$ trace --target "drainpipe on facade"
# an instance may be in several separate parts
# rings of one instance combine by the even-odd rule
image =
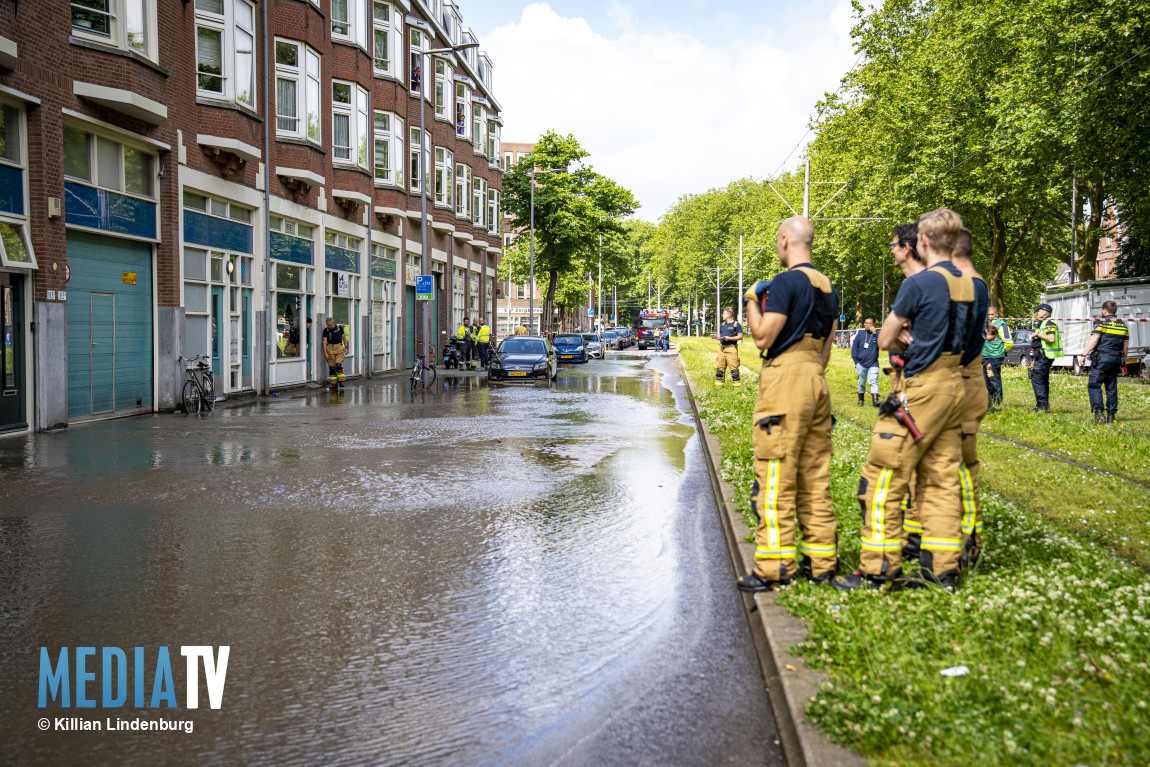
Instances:
[[[368,231],[366,261],[367,308],[366,315],[366,326],[360,334],[360,338],[365,340],[361,358],[364,362],[364,369],[362,374],[365,379],[372,379],[374,366],[374,341],[373,337],[374,323],[374,308],[372,274],[372,262],[374,249],[373,236],[374,200],[374,164],[372,160],[372,179],[370,183],[370,201],[367,205]],[[374,140],[371,144],[374,160]]]
[[[268,23],[268,1],[261,2],[262,8],[264,68],[265,72],[263,92],[263,148],[264,170],[263,177],[264,189],[265,291],[265,320],[263,324],[264,358],[263,396],[270,395],[271,354],[275,314],[271,302],[271,286],[272,282],[270,250],[270,203],[271,199],[270,184],[270,138],[269,129],[270,71],[269,41],[271,37]],[[310,370],[307,377],[310,381]]]

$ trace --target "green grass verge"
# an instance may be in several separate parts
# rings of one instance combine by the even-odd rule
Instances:
[[[813,667],[827,670],[832,679],[809,706],[808,715],[836,740],[864,754],[873,765],[1150,764],[1150,578],[1106,551],[1147,552],[1130,544],[1130,497],[1146,511],[1147,493],[1118,479],[1104,477],[1015,448],[984,439],[983,461],[986,550],[977,570],[967,575],[957,596],[936,590],[883,594],[846,594],[802,584],[783,591],[780,600],[810,628],[807,641],[797,649]],[[751,473],[750,422],[758,375],[751,371],[742,390],[713,390],[714,342],[690,339],[678,343],[685,367],[697,387],[700,413],[721,444],[723,476],[735,486],[737,507],[747,515]],[[840,555],[845,569],[858,566],[860,517],[855,496],[858,474],[866,457],[875,408],[856,408],[853,369],[845,352],[837,349],[828,374],[837,418],[832,461],[832,497],[839,520]],[[1070,381],[1085,388],[1085,380],[1062,376],[1054,384],[1056,412],[1068,408],[1058,400],[1074,396]],[[1036,422],[1009,412],[1003,417],[1005,437]],[[1013,370],[1007,382],[1008,412],[1026,381]],[[965,664],[971,673],[957,678],[943,677],[941,669]],[[1087,435],[1057,446],[1084,451],[1093,435]],[[743,344],[744,366],[758,368],[753,347]],[[1142,527],[1138,541],[1150,541],[1150,531]],[[1043,423],[1074,418],[1059,414]],[[1127,473],[1141,467],[1122,464]]]

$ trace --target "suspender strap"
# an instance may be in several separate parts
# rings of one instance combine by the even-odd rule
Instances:
[[[973,303],[975,298],[973,279],[967,275],[954,276],[940,265],[936,265],[928,269],[941,275],[946,279],[949,292],[948,323],[946,336],[947,342],[947,352],[954,354],[961,354],[965,349],[965,329],[957,327],[958,303]]]
[[[809,266],[802,265],[795,267],[806,276],[814,289],[815,301],[809,312],[804,332],[819,340],[826,339],[830,335],[834,322],[834,312],[832,287],[829,280],[825,275]]]

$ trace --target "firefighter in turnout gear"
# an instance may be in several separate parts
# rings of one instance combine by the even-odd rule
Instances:
[[[1041,304],[1034,309],[1038,325],[1032,338],[1031,352],[1033,356],[1033,362],[1030,371],[1030,378],[1036,401],[1035,411],[1049,412],[1049,377],[1053,361],[1062,355],[1062,346],[1058,324],[1049,318],[1053,308],[1048,304]]]
[[[771,281],[768,300],[760,302],[766,285],[758,282],[744,298],[748,314],[748,325],[763,360],[752,426],[754,482],[750,504],[759,521],[755,534],[756,551],[753,571],[737,579],[737,588],[745,592],[762,592],[791,582],[798,570],[816,582],[826,583],[837,570],[837,524],[829,493],[832,415],[825,373],[838,312],[837,298],[827,277],[811,265],[813,227],[809,219],[797,215],[784,222],[777,233],[776,250],[785,271]],[[803,538],[796,549],[795,517]],[[796,559],[801,552],[801,563],[796,569]]]
[[[958,213],[943,208],[921,216],[918,228],[918,249],[928,268],[906,279],[879,334],[879,347],[892,353],[892,393],[874,428],[870,451],[859,482],[858,495],[863,514],[860,572],[834,579],[833,586],[846,591],[862,588],[890,588],[902,575],[903,502],[908,493],[911,474],[917,471],[915,500],[922,524],[920,575],[907,579],[908,584],[935,583],[953,591],[963,551],[960,471],[965,387],[959,367],[969,342],[975,309],[975,288],[972,278],[964,274],[949,261],[962,225]]]
[[[740,360],[738,352],[738,343],[743,337],[743,329],[740,323],[734,320],[734,311],[728,307],[723,309],[723,322],[717,334],[711,336],[721,342],[717,358],[715,378],[715,388],[723,388],[725,372],[729,368],[733,387],[741,388],[740,373]]]
[[[333,391],[344,388],[345,376],[343,365],[344,358],[347,352],[347,338],[344,329],[336,324],[330,316],[326,322],[326,328],[322,331],[323,352],[328,365],[330,386]]]
[[[1113,301],[1106,301],[1102,308],[1103,319],[1096,322],[1084,354],[1091,359],[1088,387],[1089,401],[1096,423],[1110,423],[1115,421],[1118,399],[1117,378],[1126,362],[1129,346],[1129,331],[1124,322],[1116,318],[1117,304]],[[1106,395],[1105,406],[1103,400],[1103,389]]]

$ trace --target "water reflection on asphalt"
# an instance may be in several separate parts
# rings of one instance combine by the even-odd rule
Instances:
[[[776,764],[773,727],[736,598],[694,433],[670,357],[618,356],[563,370],[557,385],[488,385],[476,379],[445,379],[414,395],[400,378],[351,384],[344,395],[315,390],[226,407],[201,419],[170,415],[109,421],[50,434],[0,440],[0,715],[8,751],[26,763],[401,764]],[[40,733],[35,731],[39,646],[172,647],[179,710],[53,711],[61,715],[192,718],[195,733]],[[184,670],[179,645],[232,646],[222,710],[183,709]]]

